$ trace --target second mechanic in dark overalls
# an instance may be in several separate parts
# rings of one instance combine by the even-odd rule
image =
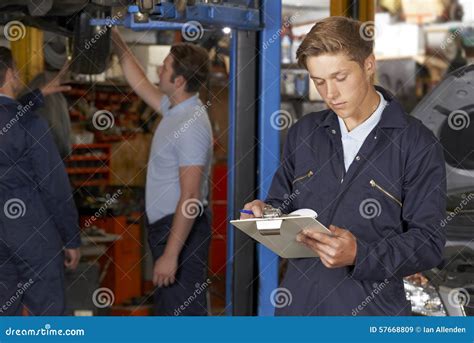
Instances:
[[[41,90],[35,90],[18,100],[14,99],[21,85],[16,67],[10,50],[0,46],[0,315],[21,315],[24,306],[30,315],[64,315],[65,304],[64,266],[73,269],[77,266],[80,256],[79,250],[80,240],[77,213],[65,168],[51,135],[46,121],[35,114],[34,109],[43,105],[43,96],[67,88],[61,87],[52,87],[48,84]]]

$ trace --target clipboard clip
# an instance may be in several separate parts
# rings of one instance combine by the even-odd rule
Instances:
[[[280,235],[280,230],[283,220],[278,218],[282,216],[282,211],[278,208],[274,208],[270,205],[265,205],[263,212],[263,218],[267,220],[257,221],[256,225],[257,229],[260,234],[265,236],[272,235]]]
[[[275,208],[270,205],[265,205],[263,211],[263,218],[272,218],[281,217],[282,215],[282,213],[280,209],[279,208]]]

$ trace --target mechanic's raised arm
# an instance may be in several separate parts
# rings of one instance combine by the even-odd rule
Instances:
[[[119,58],[122,69],[127,81],[138,96],[143,99],[146,103],[156,111],[160,110],[161,101],[163,94],[148,78],[137,60],[121,36],[117,28],[112,28],[112,39],[114,50]]]

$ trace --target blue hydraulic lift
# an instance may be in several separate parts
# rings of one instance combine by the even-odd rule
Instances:
[[[217,4],[195,1],[194,5],[178,10],[172,2],[162,1],[146,11],[135,5],[128,7],[128,12],[124,19],[111,23],[110,19],[91,19],[91,25],[123,25],[134,30],[180,30],[190,21],[198,22],[205,27],[232,27],[231,33],[229,103],[228,202],[228,219],[239,218],[239,210],[245,203],[255,198],[264,199],[269,189],[272,177],[279,164],[279,131],[271,123],[271,115],[280,109],[280,52],[281,0],[224,0]],[[277,255],[234,229],[229,224],[227,238],[226,315],[250,315],[273,316],[274,310],[270,298],[271,292],[278,286],[278,272],[279,260]]]
[[[239,40],[250,40],[246,35],[234,33],[232,38],[230,84],[229,123],[230,128],[229,143],[228,214],[229,218],[238,218],[240,209],[246,201],[253,200],[251,189],[254,185],[244,184],[245,180],[251,181],[250,176],[243,171],[239,179],[237,175],[239,164],[244,164],[245,155],[254,149],[255,143],[258,148],[256,152],[257,160],[257,165],[249,169],[257,173],[256,188],[258,192],[253,194],[260,199],[264,199],[268,191],[272,177],[279,163],[279,132],[271,124],[270,115],[280,109],[280,53],[281,1],[265,0],[261,2],[260,15],[262,26],[258,34],[257,45],[258,62],[257,79],[258,85],[256,101],[249,101],[257,104],[256,140],[250,143],[252,130],[246,130],[245,123],[239,123],[242,117],[252,117],[245,113],[250,106],[239,106],[237,100],[244,102],[249,100],[243,99],[239,96],[242,87],[248,92],[248,83],[242,82],[243,86],[239,88],[239,80],[236,76],[241,72],[239,55],[246,54],[238,49],[246,48],[245,44],[240,44]],[[278,257],[272,252],[260,244],[256,246],[255,256],[244,256],[241,266],[235,266],[235,259],[241,248],[246,253],[245,245],[251,245],[248,237],[241,237],[242,244],[236,244],[235,234],[244,235],[234,230],[229,224],[227,238],[228,255],[227,266],[227,314],[244,315],[254,311],[259,315],[270,316],[275,312],[270,300],[270,294],[278,286]],[[245,295],[239,299],[234,293],[238,290],[235,283],[239,282],[238,277],[242,278],[240,282],[242,287],[253,288],[252,285],[257,281],[253,274],[242,275],[242,271],[254,267],[245,264],[253,260],[258,260],[256,271],[258,277],[257,296],[257,308],[252,304],[236,304],[240,301],[250,301]],[[249,59],[256,57],[251,53]],[[236,186],[242,187],[236,190]]]
[[[272,122],[272,114],[280,110],[280,64],[281,46],[279,33],[281,29],[281,1],[274,1],[266,0],[263,5],[262,14],[265,27],[260,33],[259,48],[260,52],[259,75],[259,128],[258,135],[259,139],[258,178],[259,199],[265,199],[271,184],[272,177],[280,163],[280,156],[279,147],[280,133]],[[258,315],[270,316],[274,314],[274,309],[271,300],[271,293],[278,287],[278,272],[279,260],[278,256],[259,243],[258,248],[259,274],[260,286],[259,290]]]

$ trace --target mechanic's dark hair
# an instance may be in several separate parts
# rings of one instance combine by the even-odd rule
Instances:
[[[3,87],[5,81],[6,73],[8,69],[13,69],[14,67],[14,62],[12,54],[10,49],[5,47],[0,47],[0,87]]]
[[[312,56],[318,56],[324,54],[331,54],[344,53],[352,60],[363,66],[365,59],[373,53],[375,28],[370,22],[365,23],[345,17],[339,16],[333,16],[318,21],[312,28],[298,48],[296,55],[298,63],[301,67],[306,68],[306,58]]]
[[[210,68],[210,63],[209,54],[206,49],[194,44],[188,43],[178,43],[171,47],[170,53],[173,58],[172,69],[173,67],[173,75],[171,79],[173,82],[175,77],[182,76],[186,81],[185,91],[189,93],[196,93],[206,81],[208,77]]]

